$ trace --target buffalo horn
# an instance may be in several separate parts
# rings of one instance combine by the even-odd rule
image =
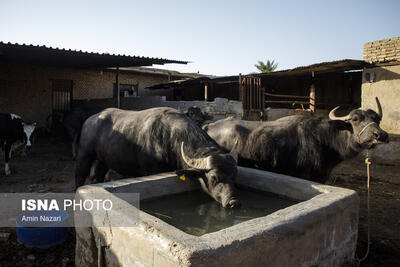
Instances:
[[[341,120],[346,121],[350,119],[350,115],[343,116],[341,117],[337,117],[335,114],[336,110],[340,108],[340,106],[338,106],[336,107],[330,111],[329,116],[330,119],[333,120]]]
[[[378,98],[376,96],[375,98],[377,106],[379,118],[380,116],[381,120],[383,116],[382,109],[381,105]]]
[[[200,170],[208,170],[210,169],[209,165],[210,165],[208,158],[192,158],[188,155],[185,154],[184,149],[184,142],[182,142],[181,145],[181,151],[182,157],[184,161],[189,167]]]
[[[238,161],[238,156],[237,147],[239,139],[236,139],[236,141],[230,152],[230,154],[235,160],[237,164]]]

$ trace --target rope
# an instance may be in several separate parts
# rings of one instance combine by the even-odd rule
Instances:
[[[371,122],[369,123],[359,132],[357,136],[358,138],[358,142],[361,143],[360,138],[361,138],[361,134],[370,126],[374,124],[375,124],[375,122]],[[367,159],[368,157],[368,151],[367,153]]]
[[[367,167],[367,217],[368,215],[367,221],[368,219],[367,226],[367,250],[364,257],[358,260],[358,264],[359,264],[367,258],[369,254],[370,250],[370,216],[371,218],[370,213],[370,166],[372,163],[369,156],[369,150],[367,151],[367,155],[365,159],[365,163]]]

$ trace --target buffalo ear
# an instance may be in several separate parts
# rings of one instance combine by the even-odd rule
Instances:
[[[198,170],[194,169],[185,169],[183,170],[179,170],[175,171],[175,172],[179,178],[180,177],[182,176],[188,179],[197,179],[202,176],[202,172]]]
[[[345,130],[352,131],[352,127],[350,123],[340,120],[330,120],[329,122],[330,126],[331,126],[336,129],[341,130]]]

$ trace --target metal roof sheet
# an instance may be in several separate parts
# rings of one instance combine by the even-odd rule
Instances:
[[[369,63],[362,60],[345,59],[343,60],[333,61],[329,62],[325,62],[314,64],[307,66],[303,66],[285,70],[273,72],[261,73],[254,73],[242,76],[270,77],[288,76],[297,75],[309,75],[313,72],[316,74],[320,73],[339,72],[354,70],[358,70],[362,69],[366,67],[374,67],[375,65]],[[221,83],[234,82],[238,82],[238,76],[221,76],[217,77],[216,76],[212,77],[202,77],[198,78],[175,81],[167,83],[157,84],[149,87],[146,89],[164,89],[172,87],[183,87],[191,85],[198,83],[211,82]]]
[[[174,70],[162,69],[155,68],[151,67],[122,67],[118,69],[121,73],[123,72],[134,73],[147,74],[160,75],[173,77],[188,78],[195,78],[205,76],[200,74],[194,73],[182,73]],[[116,67],[110,67],[112,68],[108,68],[105,70],[116,71]]]
[[[172,87],[176,87],[185,86],[210,82],[217,83],[237,82],[238,80],[238,76],[207,76],[205,75],[201,77],[177,80],[166,83],[157,84],[147,87],[146,89],[154,90],[157,89],[166,89]]]
[[[123,67],[146,66],[150,66],[154,64],[159,64],[161,65],[170,63],[183,64],[187,64],[188,61],[173,60],[160,58],[124,55],[103,53],[87,52],[87,51],[56,48],[44,46],[35,45],[0,42],[0,62],[23,63],[35,65],[44,65],[62,67],[87,68]]]
[[[345,71],[356,70],[360,70],[366,67],[373,67],[374,65],[362,60],[346,59],[341,60],[326,62],[319,63],[306,66],[302,66],[290,69],[279,71],[253,74],[256,76],[274,76],[295,75],[302,75],[312,73],[312,72],[317,73],[340,72]]]

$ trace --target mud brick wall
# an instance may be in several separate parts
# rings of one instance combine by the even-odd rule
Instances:
[[[362,108],[365,109],[370,108],[376,110],[375,97],[378,97],[382,105],[383,111],[383,118],[380,125],[383,129],[391,134],[400,134],[400,107],[398,99],[400,98],[400,37],[396,37],[367,43],[364,46],[364,55],[363,59],[371,63],[382,64],[375,67],[367,68],[363,69],[362,82]]]
[[[400,36],[395,38],[391,38],[377,41],[369,42],[364,44],[363,60],[372,63],[378,63],[396,61],[400,61]]]

